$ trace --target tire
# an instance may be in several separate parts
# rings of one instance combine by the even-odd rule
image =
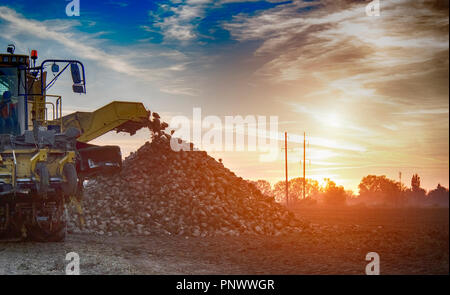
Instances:
[[[61,219],[58,222],[58,226],[50,230],[47,228],[42,228],[37,222],[32,224],[28,226],[27,231],[27,238],[32,241],[37,242],[64,242],[67,230],[67,218],[64,212],[64,206],[62,202],[58,206],[58,210],[60,211],[60,215]]]
[[[63,225],[58,231],[53,232],[48,238],[47,241],[50,242],[64,242],[65,240],[66,235],[67,231],[67,225],[65,221]]]
[[[36,164],[35,173],[39,176],[40,180],[36,183],[36,189],[39,196],[46,196],[47,193],[49,188],[49,172],[47,167],[45,163],[38,163]]]
[[[60,226],[57,230],[53,230],[51,233],[44,231],[36,225],[29,228],[28,231],[28,239],[34,242],[64,242],[66,234],[66,224],[64,221],[64,224]]]
[[[63,174],[66,180],[62,185],[62,189],[65,196],[76,196],[77,192],[78,184],[78,178],[76,169],[74,164],[72,163],[66,163],[63,168]]]
[[[57,230],[53,231],[50,233],[45,232],[36,226],[31,227],[29,230],[28,237],[30,241],[37,242],[43,242],[41,243],[50,242],[63,242],[65,241],[66,231],[66,226],[64,225]]]

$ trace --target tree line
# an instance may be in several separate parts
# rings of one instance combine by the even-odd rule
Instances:
[[[288,201],[292,204],[321,204],[335,206],[354,205],[361,204],[373,206],[386,206],[399,207],[403,206],[420,207],[429,207],[433,206],[442,207],[449,207],[449,190],[439,184],[434,190],[427,191],[421,187],[420,178],[419,174],[414,174],[411,179],[411,186],[407,187],[399,182],[388,178],[384,175],[378,176],[374,175],[370,175],[363,177],[359,185],[359,194],[355,195],[352,191],[346,190],[329,179],[325,179],[325,185],[321,186],[317,180],[307,178],[306,183],[302,177],[292,179],[288,181]],[[277,202],[286,203],[286,185],[285,181],[279,181],[272,187],[268,181],[264,180],[258,180],[253,182],[263,194],[274,198]]]

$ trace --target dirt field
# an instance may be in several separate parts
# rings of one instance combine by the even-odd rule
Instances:
[[[126,237],[105,237],[70,234],[65,243],[40,244],[36,243],[0,243],[0,274],[63,274],[66,265],[65,254],[74,250],[81,256],[81,274],[363,274],[366,265],[365,256],[367,252],[376,252],[380,255],[381,265],[381,274],[449,274],[449,209],[322,209],[314,208],[295,210],[296,214],[311,222],[311,229],[295,235],[274,237],[249,237],[187,238],[178,236]]]

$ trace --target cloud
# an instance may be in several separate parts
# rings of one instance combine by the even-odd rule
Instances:
[[[166,41],[171,41],[176,40],[185,42],[196,38],[197,36],[195,29],[195,20],[201,18],[204,14],[204,7],[213,1],[195,0],[187,1],[174,6],[164,4],[160,4],[156,12],[152,11],[149,12],[150,21],[153,23],[153,26],[161,30]],[[151,28],[147,26],[146,29],[148,30]]]
[[[355,159],[350,153],[331,159],[336,162],[350,163],[355,167],[389,167],[393,169],[400,167],[426,167],[441,170],[440,175],[448,175],[448,126],[449,93],[448,32],[448,2],[442,1],[418,1],[395,0],[381,2],[381,17],[368,17],[365,13],[365,5],[369,2],[345,1],[292,1],[255,14],[240,14],[222,23],[223,28],[229,31],[233,39],[242,44],[256,44],[249,60],[259,61],[253,72],[252,84],[261,85],[265,91],[275,87],[284,98],[274,100],[286,106],[286,111],[298,114],[298,123],[292,124],[292,128],[299,126],[311,134],[317,134],[336,143],[350,143],[363,149]]]
[[[358,124],[354,122],[347,116],[343,112],[336,109],[328,108],[320,108],[312,106],[308,107],[304,105],[294,102],[285,103],[294,111],[301,114],[305,114],[309,116],[314,119],[318,123],[325,127],[324,128],[336,130],[346,130],[352,132],[348,137],[355,136],[372,136],[375,132],[369,128],[365,128],[362,124]]]
[[[52,41],[62,45],[72,52],[83,58],[101,62],[111,69],[121,73],[127,73],[136,76],[142,76],[149,73],[126,62],[122,59],[107,53],[93,44],[87,44],[84,42],[80,42],[80,37],[73,33],[66,32],[75,27],[75,23],[63,21],[42,22],[30,20],[25,18],[14,11],[6,7],[0,7],[0,18],[7,21],[6,29],[1,30],[9,33],[7,34],[10,36],[22,34],[27,34],[32,36],[36,36],[41,39]],[[95,40],[88,40],[85,35],[81,40],[93,42]],[[151,73],[146,78],[154,76]],[[56,22],[58,22],[58,26],[54,26]]]
[[[235,16],[232,22],[222,24],[237,41],[259,40],[263,43],[255,51],[255,56],[267,56],[270,60],[262,65],[256,73],[275,82],[289,82],[314,74],[324,81],[333,82],[335,86],[352,91],[354,95],[375,95],[374,87],[366,87],[371,82],[379,82],[380,76],[385,80],[400,78],[391,74],[411,76],[411,68],[406,68],[432,59],[437,53],[448,50],[448,11],[437,10],[421,2],[413,4],[409,1],[391,1],[383,3],[381,17],[370,18],[365,15],[365,3],[356,4],[339,1],[333,6],[328,0],[323,3],[296,1],[262,12],[254,17],[243,14]],[[345,82],[352,83],[354,87],[346,87]],[[312,8],[303,12],[298,11],[307,7]],[[340,79],[336,79],[337,73],[342,74]],[[415,69],[421,73],[424,69]],[[318,6],[321,9],[311,9]]]
[[[300,98],[307,104],[316,105],[318,109],[324,110],[337,103],[350,110],[363,110],[384,120],[395,121],[394,113],[415,114],[418,108],[437,110],[448,109],[448,7],[440,7],[436,1],[416,1],[397,0],[382,2],[381,17],[368,17],[365,13],[365,3],[358,3],[350,1],[295,1],[264,11],[253,16],[245,14],[236,15],[232,21],[223,23],[223,27],[231,32],[232,37],[241,42],[260,41],[254,52],[254,57],[263,61],[254,72],[255,77],[270,83],[287,87],[298,87],[303,92]],[[361,130],[377,128],[369,119],[360,121],[356,118],[354,126],[369,126]],[[322,113],[318,113],[313,116],[320,120]],[[293,109],[305,113],[309,109]],[[425,116],[427,111],[418,111]]]
[[[259,2],[262,0],[221,0],[216,2],[217,5],[221,5],[231,3],[242,3],[255,2]],[[285,2],[285,0],[267,0],[267,2],[277,3],[280,2]]]
[[[56,49],[56,43],[71,55],[84,60],[90,60],[103,67],[118,73],[144,81],[153,82],[160,87],[162,92],[174,94],[193,95],[195,91],[190,90],[177,79],[175,74],[181,74],[186,68],[186,56],[178,51],[158,48],[145,44],[123,47],[109,45],[97,38],[100,33],[92,34],[85,34],[77,32],[76,28],[81,23],[70,20],[56,20],[38,21],[26,18],[8,7],[0,6],[0,26],[3,39],[16,40],[16,45],[24,50],[31,45],[24,43],[24,39],[31,44],[35,40],[43,40],[53,43],[52,47]]]
[[[409,111],[397,113],[393,113],[395,114],[404,115],[422,115],[426,114],[430,115],[449,114],[449,109],[447,108],[448,109],[442,108],[444,109],[424,109]]]
[[[88,59],[103,63],[107,67],[120,73],[125,73],[140,77],[152,77],[153,73],[146,72],[146,70],[140,69],[126,62],[122,59],[107,53],[93,44],[86,44],[87,41],[95,42],[87,39],[85,35],[82,39],[84,42],[80,42],[80,38],[74,33],[67,33],[77,25],[73,22],[56,21],[50,22],[41,22],[27,19],[14,11],[6,7],[0,7],[0,18],[7,22],[6,28],[1,31],[7,32],[10,37],[21,34],[25,34],[38,37],[38,38],[59,43],[82,58]],[[58,26],[54,26],[55,22],[58,22]]]

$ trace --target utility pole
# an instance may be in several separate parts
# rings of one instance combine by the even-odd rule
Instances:
[[[288,170],[287,153],[287,132],[285,132],[285,168],[286,184],[285,182],[286,190],[286,206],[288,206]]]
[[[306,181],[306,171],[305,167],[306,163],[306,134],[304,131],[303,153],[303,199],[305,199],[305,195]]]
[[[400,189],[400,193],[402,193],[402,173],[403,172],[399,171],[399,177]],[[398,204],[399,200],[397,198],[395,201],[396,206],[400,205]]]

